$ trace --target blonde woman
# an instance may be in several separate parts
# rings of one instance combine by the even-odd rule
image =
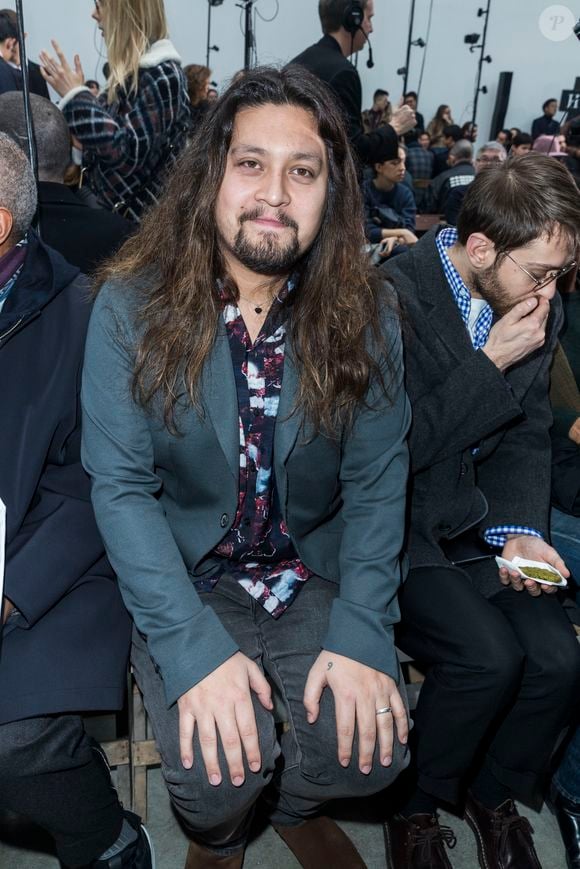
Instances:
[[[43,77],[61,97],[60,105],[73,135],[81,142],[89,184],[101,205],[138,221],[144,209],[155,202],[167,170],[186,141],[190,125],[190,103],[180,57],[169,39],[163,0],[96,0],[92,15],[104,36],[108,56],[109,78],[103,94],[97,99],[84,84],[85,79],[79,56],[75,55],[72,69],[56,42],[52,42],[57,59],[45,52],[40,53]]]

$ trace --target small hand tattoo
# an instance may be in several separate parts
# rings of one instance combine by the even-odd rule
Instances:
[[[333,667],[334,666],[332,661],[330,661],[327,666],[327,670],[331,670]]]

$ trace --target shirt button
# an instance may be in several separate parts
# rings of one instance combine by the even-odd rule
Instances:
[[[460,471],[460,476],[463,477],[467,472],[467,465],[463,462],[461,462]]]
[[[229,518],[228,514],[224,513],[221,517],[220,520],[220,524],[221,528],[226,528],[229,522]]]

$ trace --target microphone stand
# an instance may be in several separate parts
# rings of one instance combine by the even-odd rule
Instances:
[[[244,60],[244,70],[250,70],[252,63],[252,52],[255,46],[255,41],[252,16],[253,7],[255,0],[244,0],[243,7],[245,14],[245,37]]]
[[[478,16],[485,16],[484,30],[481,45],[476,47],[480,49],[480,58],[478,64],[478,75],[474,99],[474,103],[472,121],[472,125],[475,125],[476,121],[479,97],[480,92],[487,93],[487,87],[482,88],[481,84],[483,65],[484,62],[491,62],[491,57],[485,56],[485,52],[487,33],[491,4],[491,0],[488,0],[486,9],[479,9]],[[470,51],[476,50],[474,46],[471,46]]]
[[[30,99],[29,72],[25,40],[25,32],[22,0],[16,0],[16,9],[21,69],[22,80],[23,90],[22,88],[27,139],[27,145],[30,163],[33,171],[36,184],[38,189],[38,161],[36,143],[34,132]],[[37,218],[37,231],[40,237],[40,226]]]
[[[407,93],[407,89],[409,74],[411,50],[412,44],[413,44],[412,39],[414,22],[415,12],[416,0],[411,0],[411,8],[407,49],[403,89],[403,95]]]
[[[213,4],[208,0],[208,12],[207,35],[206,63],[206,67],[210,67],[211,36],[211,22],[212,10]]]

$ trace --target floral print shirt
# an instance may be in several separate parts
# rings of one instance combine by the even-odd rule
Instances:
[[[239,492],[237,511],[233,526],[212,553],[225,561],[222,569],[205,582],[214,587],[223,571],[232,574],[246,591],[275,618],[279,617],[290,605],[312,573],[300,562],[282,517],[273,469],[274,436],[284,369],[286,328],[285,324],[294,284],[290,280],[275,299],[256,342],[252,342],[236,303],[225,297],[223,315],[228,335],[237,391],[239,414],[240,457]]]

